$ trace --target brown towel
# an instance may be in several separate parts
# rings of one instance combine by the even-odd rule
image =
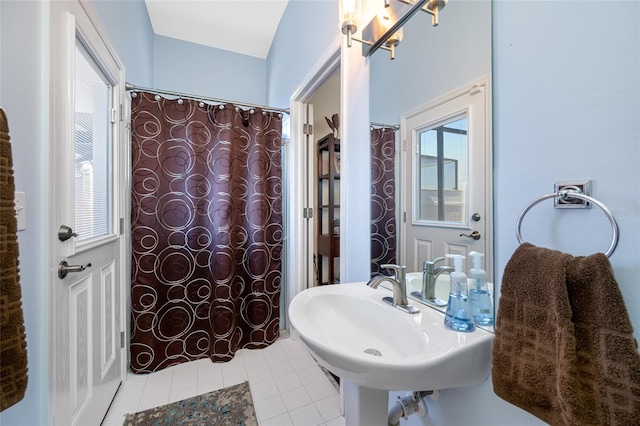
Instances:
[[[15,212],[14,195],[15,190],[13,172],[13,165],[7,118],[4,111],[0,107],[0,412],[22,400],[27,386],[27,363],[26,342],[21,299],[21,290],[19,282],[17,228]]]
[[[524,243],[517,249],[505,268],[494,339],[492,379],[495,393],[507,401],[531,413],[551,425],[640,425],[640,356],[626,308],[606,255],[600,253],[586,257],[577,257]]]

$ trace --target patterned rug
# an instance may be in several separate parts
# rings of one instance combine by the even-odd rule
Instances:
[[[212,392],[133,414],[128,414],[125,419],[124,426],[169,425],[192,425],[257,426],[258,424],[248,383],[243,383]]]

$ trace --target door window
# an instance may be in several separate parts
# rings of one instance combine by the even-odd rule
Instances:
[[[112,87],[94,60],[80,41],[76,39],[75,70],[75,97],[74,104],[75,126],[75,175],[74,179],[75,189],[75,231],[78,235],[78,243],[95,240],[112,234],[112,219],[111,215],[112,199],[111,154],[112,150],[111,113]]]

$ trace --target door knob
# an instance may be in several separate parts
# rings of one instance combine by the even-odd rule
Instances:
[[[69,273],[81,272],[88,268],[92,266],[90,262],[84,265],[70,265],[64,260],[59,263],[58,271],[58,275],[60,279],[64,279],[67,275]]]
[[[460,234],[461,238],[462,236],[466,237],[471,238],[475,240],[479,240],[481,238],[481,234],[477,231],[474,231],[470,234]]]
[[[71,228],[65,225],[61,225],[59,228],[58,233],[58,237],[60,241],[65,241],[71,238],[72,237],[78,237],[78,234],[74,232]]]

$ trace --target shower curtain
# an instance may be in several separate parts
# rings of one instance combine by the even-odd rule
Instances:
[[[281,114],[256,109],[245,111],[230,104],[212,106],[198,101],[182,99],[166,99],[152,93],[138,92],[132,100],[132,196],[131,370],[136,373],[152,372],[180,363],[207,357],[216,362],[230,360],[239,348],[263,348],[274,342],[279,334],[280,287],[283,244],[281,168]]]
[[[388,273],[388,271],[379,269],[381,264],[396,264],[396,217],[395,196],[396,192],[395,173],[395,128],[372,128],[371,133],[371,258],[371,271],[372,275],[379,273]]]

